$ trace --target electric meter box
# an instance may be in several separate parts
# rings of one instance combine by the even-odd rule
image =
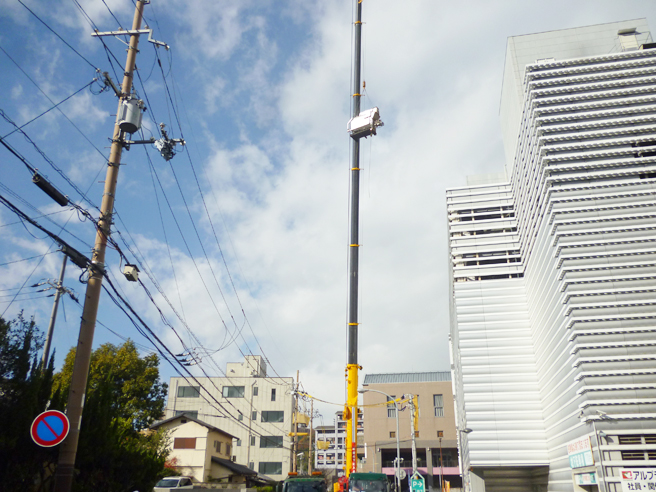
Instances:
[[[127,264],[124,268],[124,272],[123,270],[124,275],[128,281],[134,282],[138,281],[139,270],[137,266],[135,265]]]
[[[122,131],[132,134],[136,132],[141,128],[142,118],[142,112],[144,105],[142,100],[131,97],[127,99],[124,99],[121,105],[118,121],[119,126]]]

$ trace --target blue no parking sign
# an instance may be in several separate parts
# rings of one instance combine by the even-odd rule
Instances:
[[[56,410],[49,410],[38,415],[33,422],[31,428],[31,436],[35,443],[43,447],[51,447],[59,444],[67,437],[70,427],[69,420],[65,414]]]

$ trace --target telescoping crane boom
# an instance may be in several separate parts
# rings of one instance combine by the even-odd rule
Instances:
[[[377,108],[360,111],[360,99],[362,12],[362,0],[354,0],[354,44],[352,93],[352,116],[347,125],[347,130],[351,139],[350,200],[349,250],[348,261],[348,337],[346,377],[347,385],[347,398],[343,416],[347,423],[346,475],[357,471],[358,374],[361,368],[358,363],[358,278],[359,256],[359,205],[360,171],[359,163],[360,139],[376,135],[376,128],[383,125]]]

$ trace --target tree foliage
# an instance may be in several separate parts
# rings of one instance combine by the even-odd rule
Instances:
[[[167,452],[166,436],[158,433],[143,432],[151,423],[163,415],[167,385],[159,381],[158,356],[151,355],[140,358],[133,342],[129,341],[119,347],[109,344],[102,345],[92,353],[86,396],[76,462],[76,486],[79,490],[110,491],[148,490],[163,473]],[[75,348],[67,355],[61,372],[55,375],[53,395],[68,394],[75,356]]]
[[[42,368],[39,359],[39,352],[43,345],[42,336],[33,319],[26,320],[21,312],[16,319],[8,322],[0,317],[0,420],[3,424],[0,428],[0,482],[5,490],[32,490],[35,483],[41,483],[56,459],[56,449],[39,447],[31,439],[30,430],[33,419],[50,404],[50,408],[61,409],[61,401],[50,402],[53,373],[54,354],[47,368]]]

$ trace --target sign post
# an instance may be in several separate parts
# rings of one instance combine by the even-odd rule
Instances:
[[[418,473],[414,473],[410,479],[410,488],[411,492],[425,492],[425,480],[422,475]]]
[[[35,443],[43,447],[52,447],[58,445],[67,437],[70,427],[69,420],[65,414],[56,410],[49,410],[38,415],[34,420],[31,427],[31,436]]]

